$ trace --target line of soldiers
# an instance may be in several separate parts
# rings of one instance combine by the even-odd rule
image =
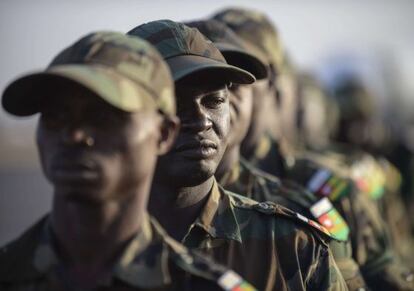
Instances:
[[[29,74],[15,80],[3,91],[2,106],[8,112],[17,116],[40,114],[36,135],[41,165],[45,176],[53,186],[53,204],[49,213],[21,236],[0,250],[0,290],[414,290],[412,237],[399,190],[398,171],[384,156],[370,153],[348,140],[341,139],[343,133],[338,100],[349,94],[350,86],[337,89],[337,99],[331,99],[311,75],[299,73],[285,53],[276,28],[262,12],[233,8],[222,10],[208,19],[184,23],[167,20],[157,20],[137,26],[126,34],[115,32],[95,32],[83,37],[58,54],[44,71]]]

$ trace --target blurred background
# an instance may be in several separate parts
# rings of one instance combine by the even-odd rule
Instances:
[[[0,90],[4,90],[5,86],[17,76],[30,71],[44,68],[59,51],[85,34],[95,30],[114,30],[125,32],[142,23],[157,19],[189,20],[207,17],[219,9],[235,5],[265,11],[278,28],[283,42],[295,64],[299,67],[315,73],[320,80],[328,84],[339,74],[350,73],[358,75],[374,94],[378,112],[388,116],[397,124],[411,124],[414,120],[414,82],[410,81],[414,73],[414,1],[329,1],[325,0],[301,1],[279,1],[273,0],[239,1],[194,1],[90,0],[86,1],[40,0],[35,1],[1,0],[0,5],[0,31],[2,43],[0,47]],[[52,190],[43,177],[39,167],[34,139],[37,117],[22,119],[13,118],[0,109],[0,245],[14,238],[50,208]],[[413,130],[410,138],[414,140]]]

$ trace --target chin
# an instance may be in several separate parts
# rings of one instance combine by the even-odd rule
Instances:
[[[204,182],[213,176],[216,170],[217,166],[216,162],[210,161],[203,161],[205,160],[197,162],[187,163],[178,169],[175,169],[170,176],[172,180],[176,184],[182,187],[189,187],[198,185]]]
[[[88,185],[73,185],[75,184],[67,185],[61,184],[59,185],[55,185],[54,190],[55,188],[55,196],[64,198],[65,200],[78,203],[87,204],[100,204],[108,200],[103,190],[96,186]]]

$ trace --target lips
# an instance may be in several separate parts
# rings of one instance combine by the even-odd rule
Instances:
[[[217,144],[212,141],[205,139],[198,141],[191,141],[179,143],[174,149],[175,152],[179,152],[182,155],[189,158],[200,159],[205,159],[213,157],[217,152]]]
[[[78,161],[74,160],[72,161],[61,161],[52,164],[52,169],[51,167],[53,177],[58,181],[63,182],[74,182],[87,183],[96,182],[99,177],[99,173],[98,168],[96,164],[90,161]]]

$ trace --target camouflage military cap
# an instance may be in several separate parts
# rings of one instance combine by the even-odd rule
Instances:
[[[228,27],[223,23],[213,19],[212,19],[189,22],[184,23],[188,26],[196,28],[203,34],[213,42],[223,55],[228,63],[235,66],[250,72],[258,79],[263,79],[267,77],[267,65],[266,57],[261,53],[255,47],[244,41],[239,37]]]
[[[63,84],[81,85],[91,91],[111,105],[124,111],[131,112],[141,111],[152,108],[168,115],[175,114],[174,84],[169,69],[156,49],[150,45],[147,41],[115,32],[95,32],[84,37],[58,54],[53,60],[46,70],[30,74],[17,79],[9,85],[3,93],[2,104],[6,111],[17,116],[28,116],[41,111],[41,98],[48,94],[61,91]]]
[[[254,76],[248,72],[237,67],[228,64],[223,56],[213,43],[204,36],[195,28],[191,28],[183,24],[169,20],[159,20],[143,24],[129,31],[128,34],[141,37],[147,40],[157,48],[170,67],[174,80],[179,81],[185,77],[192,76],[199,73],[209,73],[214,76],[219,80],[241,84],[249,84],[255,81]]]
[[[221,11],[214,15],[212,18],[223,22],[233,30],[238,36],[256,46],[267,56],[269,64],[273,65],[278,70],[282,66],[283,58],[283,54],[282,47],[278,33],[273,23],[269,20],[267,16],[260,12],[248,9],[230,8]]]

